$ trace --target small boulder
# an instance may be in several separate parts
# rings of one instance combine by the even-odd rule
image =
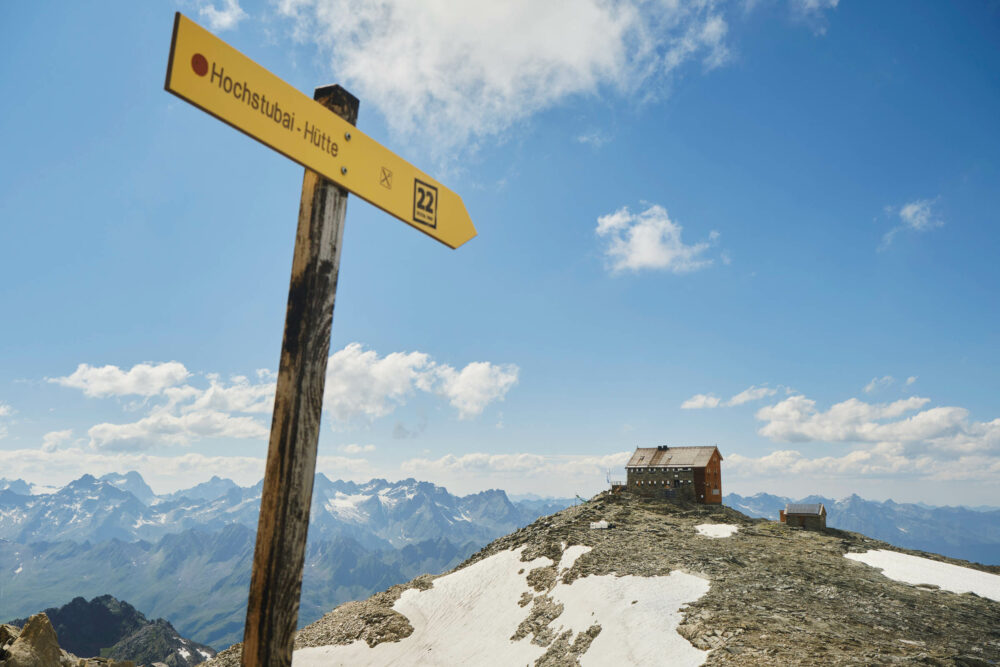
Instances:
[[[45,613],[40,613],[30,617],[14,642],[10,645],[4,667],[53,667],[61,664],[62,651],[59,646],[56,633]]]

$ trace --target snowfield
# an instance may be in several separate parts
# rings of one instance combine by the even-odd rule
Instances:
[[[711,538],[722,538],[729,537],[738,531],[738,526],[730,524],[702,524],[695,527],[697,532],[701,535]]]
[[[305,648],[294,652],[292,667],[441,665],[529,665],[543,655],[547,648],[531,643],[531,635],[519,641],[510,641],[519,624],[529,615],[532,605],[521,607],[518,603],[523,593],[536,594],[526,582],[531,569],[554,565],[552,560],[542,557],[526,563],[519,560],[524,547],[493,555],[466,568],[434,580],[433,587],[425,591],[411,589],[404,592],[393,608],[408,618],[415,632],[399,642],[386,642],[371,648],[361,640],[348,645]],[[578,634],[599,623],[602,629],[580,661],[586,667],[662,664],[664,656],[670,656],[670,665],[701,665],[709,652],[697,649],[676,632],[683,606],[698,599],[710,589],[708,580],[676,571],[665,577],[587,576],[567,585],[560,580],[549,594],[565,608],[550,626],[557,634],[568,629]],[[559,562],[560,573],[591,548],[577,545],[566,548]]]
[[[956,593],[972,592],[995,601],[1000,601],[1000,575],[990,573],[888,550],[874,550],[863,553],[846,553],[845,557],[881,569],[884,576],[899,581],[912,584],[931,584]]]

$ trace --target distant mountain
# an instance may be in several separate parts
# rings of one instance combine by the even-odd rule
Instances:
[[[840,501],[816,495],[796,500],[784,497],[761,493],[748,497],[732,494],[724,495],[724,504],[753,517],[777,519],[780,511],[790,502],[823,503],[827,510],[827,526],[863,533],[901,547],[933,552],[986,564],[1000,564],[1000,510],[985,510],[960,507],[934,507],[921,504],[909,504],[866,500],[854,494]]]
[[[190,488],[181,490],[161,497],[166,500],[181,498],[187,498],[195,500],[211,501],[221,497],[233,490],[239,488],[237,484],[230,479],[214,476],[208,481],[202,483]]]
[[[210,647],[195,643],[180,636],[170,623],[163,619],[149,620],[131,604],[105,594],[89,601],[79,596],[61,607],[46,608],[45,612],[55,631],[61,648],[80,657],[104,657],[116,660],[131,660],[138,664],[164,663],[171,667],[190,667],[213,657],[216,651]],[[11,624],[20,627],[27,623],[27,618],[12,620]]]
[[[255,529],[258,518],[262,484],[243,488],[221,477],[169,496],[155,496],[136,471],[123,475],[109,474],[99,479],[87,474],[51,494],[34,496],[19,494],[13,488],[0,492],[0,538],[24,544],[35,541],[156,541],[168,534],[193,529],[217,530],[235,522]],[[456,544],[472,541],[483,543],[563,507],[562,501],[525,501],[513,504],[503,491],[494,490],[458,497],[431,483],[408,479],[397,482],[375,479],[363,484],[331,480],[317,473],[314,484],[310,536],[322,540],[340,536],[353,538],[368,549],[398,548],[410,544],[443,537]]]
[[[157,497],[138,472],[131,471],[123,475],[116,473],[110,473],[99,478],[99,481],[108,483],[120,490],[131,493],[144,504],[148,505],[155,501]]]
[[[25,480],[19,479],[11,480],[0,478],[0,492],[5,491],[9,491],[16,494],[25,496],[34,495],[40,495],[54,492],[56,488],[43,486],[26,482]]]

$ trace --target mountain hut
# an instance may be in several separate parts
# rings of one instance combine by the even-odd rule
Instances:
[[[826,513],[825,506],[821,503],[812,503],[808,504],[798,503],[790,503],[786,505],[785,509],[780,511],[780,522],[790,526],[798,526],[806,529],[815,530],[821,530],[826,528]]]
[[[649,448],[637,448],[626,466],[627,477],[626,488],[629,492],[646,496],[683,499],[704,504],[721,504],[721,462],[723,458],[716,446],[661,446]]]

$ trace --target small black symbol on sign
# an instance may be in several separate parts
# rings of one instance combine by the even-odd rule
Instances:
[[[392,178],[393,176],[392,171],[384,167],[380,167],[379,184],[384,187],[388,189],[392,189]]]
[[[436,187],[415,179],[414,188],[414,206],[413,219],[414,221],[431,227],[436,229],[436,215],[438,200],[438,192]]]

